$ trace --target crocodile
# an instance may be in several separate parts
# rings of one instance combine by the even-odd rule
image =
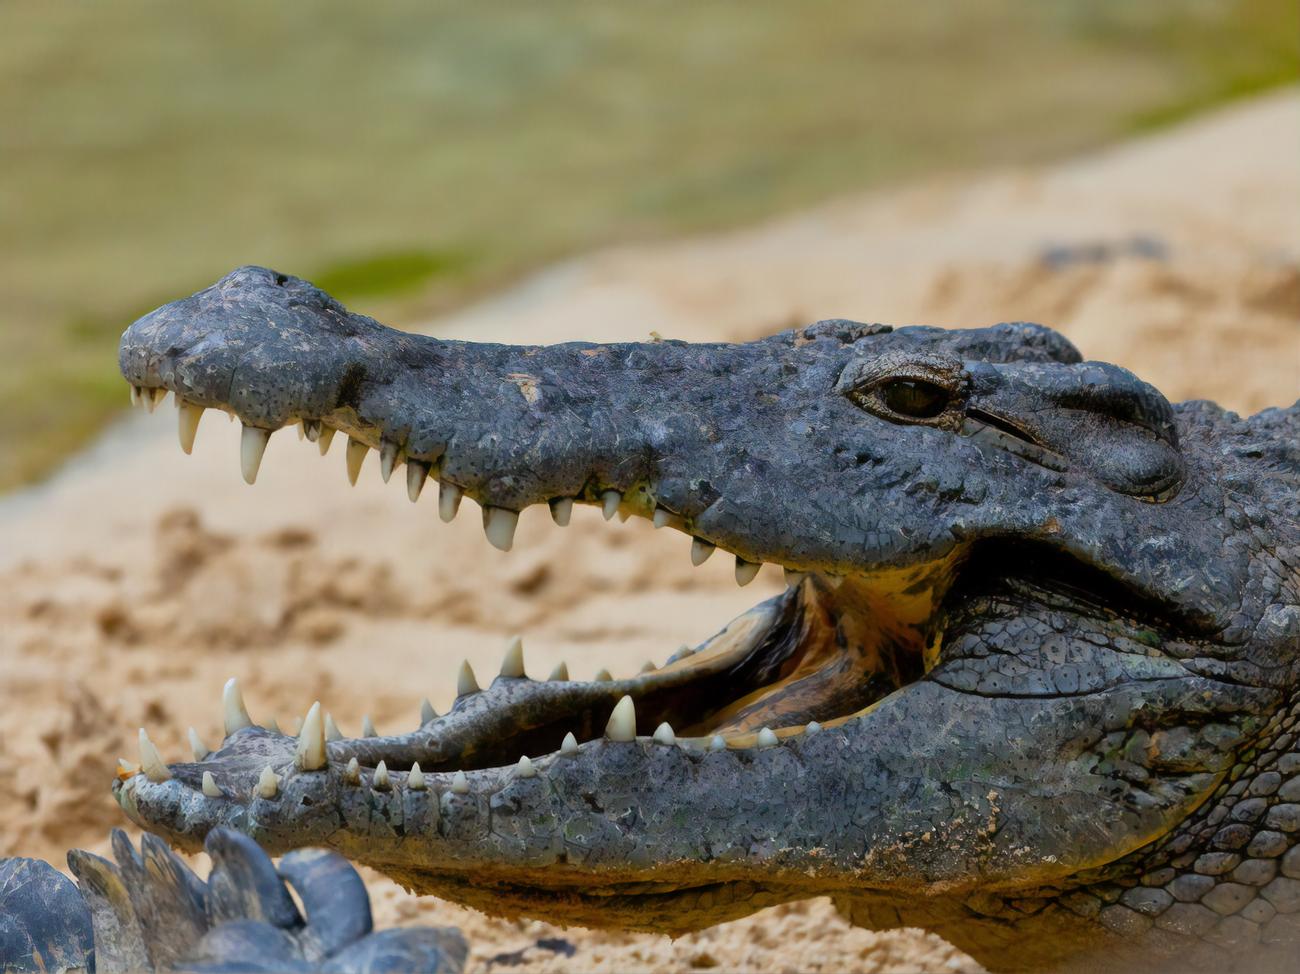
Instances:
[[[696,564],[722,548],[742,586],[766,563],[784,569],[788,585],[702,642],[634,675],[573,681],[562,665],[545,680],[528,676],[518,640],[486,688],[465,665],[450,713],[426,707],[411,733],[344,738],[316,701],[293,735],[254,722],[233,680],[222,694],[226,737],[214,752],[195,739],[194,761],[166,763],[142,730],[140,767],[123,767],[112,788],[126,815],[189,850],[218,826],[245,832],[274,854],[308,844],[336,849],[407,886],[496,914],[538,916],[558,923],[682,934],[797,899],[827,895],[853,923],[879,930],[914,926],[935,932],[991,969],[1267,966],[1295,956],[1300,925],[1300,402],[1244,418],[1203,400],[1175,405],[1123,367],[1087,360],[1058,332],[1029,322],[950,330],[826,320],[751,342],[512,345],[450,341],[391,329],[347,309],[308,282],[261,267],[241,267],[207,289],[145,315],[125,331],[118,356],[133,399],[151,407],[173,392],[186,452],[205,409],[222,409],[241,422],[240,469],[252,484],[270,434],[295,423],[323,452],[341,430],[351,477],[374,449],[385,481],[402,465],[412,501],[436,480],[440,516],[454,518],[464,496],[479,502],[487,542],[508,551],[520,511],[543,502],[564,526],[577,502],[686,533]]]

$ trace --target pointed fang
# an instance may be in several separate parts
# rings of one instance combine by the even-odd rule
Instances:
[[[425,790],[426,784],[424,776],[418,762],[414,762],[407,777],[407,788],[413,791],[420,791]]]
[[[487,506],[483,510],[483,521],[485,534],[488,541],[492,546],[502,551],[508,552],[512,548],[519,517],[518,512],[498,507]]]
[[[279,786],[279,779],[268,764],[260,773],[256,786],[256,794],[263,799],[272,799],[278,794]]]
[[[204,407],[182,400],[178,400],[178,436],[181,449],[187,455],[191,454],[199,421],[204,411]]]
[[[560,754],[566,756],[572,756],[577,754],[579,750],[578,742],[572,732],[567,732],[562,742],[560,750]]]
[[[557,664],[548,677],[548,681],[568,681],[570,678],[567,663],[563,661]]]
[[[508,643],[500,670],[500,676],[510,678],[522,678],[526,676],[523,655],[523,646],[521,637],[513,636]]]
[[[615,706],[605,728],[605,734],[611,741],[622,742],[629,742],[635,740],[636,734],[636,719],[634,703],[630,696],[624,695]]]
[[[168,780],[171,776],[156,747],[149,738],[144,728],[140,728],[139,733],[140,768],[150,781],[156,783]]]
[[[757,736],[757,747],[764,748],[774,746],[778,744],[779,740],[773,731],[767,727],[763,727],[759,732]]]
[[[746,561],[737,556],[735,566],[735,577],[737,584],[743,587],[752,582],[757,575],[761,567],[761,563],[754,563]]]
[[[672,727],[666,722],[662,722],[654,732],[653,739],[657,742],[664,745],[672,745],[676,743],[676,738]]]
[[[346,451],[346,464],[348,480],[351,485],[356,486],[363,462],[369,450],[368,444],[349,436]]]
[[[444,481],[439,484],[439,518],[446,523],[453,521],[458,511],[463,494],[461,488],[456,485]]]
[[[322,426],[317,442],[318,449],[321,456],[325,456],[328,452],[336,431],[334,427]]]
[[[305,717],[295,750],[295,766],[304,771],[319,770],[327,765],[326,743],[322,711],[319,701],[312,703]]]
[[[374,771],[372,779],[372,789],[381,791],[389,790],[391,786],[391,782],[387,767],[385,762],[381,759],[378,763]]]
[[[537,772],[530,759],[525,755],[520,757],[516,767],[516,777],[523,779],[536,777]]]
[[[429,466],[421,461],[407,460],[406,479],[408,497],[412,503],[417,503],[429,473]]]
[[[201,762],[207,758],[211,753],[211,751],[202,740],[195,729],[196,728],[190,727],[187,734],[189,743],[194,757],[195,762]]]
[[[622,496],[620,492],[616,490],[609,490],[602,493],[601,497],[602,507],[602,515],[606,521],[611,520],[617,513],[622,500]]]
[[[203,795],[209,798],[217,798],[222,797],[222,793],[216,784],[213,776],[210,771],[204,771],[201,780],[201,790]]]
[[[469,791],[469,785],[467,777],[464,772],[459,770],[454,774],[450,788],[450,791],[455,794],[467,794]]]
[[[711,543],[695,537],[692,542],[691,553],[691,560],[693,565],[697,567],[703,564],[712,555],[715,550],[715,546]]]
[[[479,692],[480,688],[472,668],[468,660],[463,660],[457,678],[457,696],[465,696]]]
[[[439,716],[430,701],[426,698],[421,700],[420,711],[420,721],[422,726],[435,720]]]
[[[381,440],[380,449],[380,471],[383,482],[388,484],[397,462],[399,448],[398,444],[389,440]]]
[[[251,485],[255,483],[261,462],[272,431],[245,425],[242,427],[240,449],[241,471],[244,481]]]
[[[570,522],[574,503],[573,497],[566,497],[551,500],[549,504],[551,515],[555,524],[562,527],[568,526]]]
[[[224,730],[227,737],[239,730],[254,725],[249,716],[240,691],[237,679],[232,677],[224,684],[222,697]]]
[[[372,719],[369,714],[363,715],[362,724],[361,736],[365,738],[371,738],[379,736]]]

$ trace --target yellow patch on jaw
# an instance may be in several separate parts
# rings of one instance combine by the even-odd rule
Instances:
[[[534,405],[541,396],[538,377],[523,373],[511,373],[505,377],[515,384],[527,402]]]

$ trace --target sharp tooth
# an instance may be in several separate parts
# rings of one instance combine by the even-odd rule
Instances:
[[[479,692],[480,688],[472,668],[467,659],[462,662],[457,679],[457,696],[465,696]]]
[[[342,741],[344,737],[338,727],[331,714],[326,712],[324,721],[326,742]]]
[[[603,517],[607,521],[611,520],[618,511],[622,498],[621,492],[614,490],[607,490],[601,494],[602,508]]]
[[[133,384],[129,384],[130,394],[130,404],[133,408],[139,406],[143,403],[142,392],[141,388]]]
[[[348,784],[356,785],[360,783],[360,769],[358,759],[354,756],[349,759],[344,771],[344,779]]]
[[[572,732],[568,732],[563,739],[560,750],[560,754],[566,756],[571,756],[577,754],[579,750],[578,742]]]
[[[691,560],[693,565],[697,567],[701,565],[712,555],[715,550],[715,546],[711,543],[695,537],[692,542],[691,553]]]
[[[361,736],[367,738],[372,738],[378,736],[375,726],[369,714],[363,715]]]
[[[279,788],[279,779],[270,766],[266,765],[262,770],[256,784],[256,794],[263,799],[271,799],[277,795]]]
[[[275,717],[271,717],[264,725],[266,729],[278,734],[282,734],[282,732]]]
[[[305,440],[306,436],[304,428],[303,421],[299,420],[295,425],[297,436],[300,442]]]
[[[396,465],[399,448],[398,444],[389,440],[381,439],[380,450],[380,469],[381,477],[384,483],[388,483]]]
[[[666,722],[662,722],[654,732],[653,739],[660,744],[669,745],[675,744],[676,740],[674,732],[671,726]]]
[[[421,702],[420,709],[420,716],[421,726],[434,720],[439,716],[428,699],[424,698]]]
[[[457,485],[442,480],[439,490],[439,515],[442,522],[450,523],[455,517],[459,508],[463,492]]]
[[[224,685],[222,698],[225,735],[228,737],[237,731],[253,725],[246,708],[236,679],[232,677]]]
[[[570,678],[566,662],[560,661],[551,672],[548,678],[549,681],[568,681]]]
[[[483,509],[483,521],[486,538],[492,546],[502,551],[510,551],[512,547],[519,516],[518,512],[503,508],[488,506]]]
[[[195,762],[200,762],[206,759],[212,752],[201,739],[194,727],[188,728],[188,740],[191,747]]]
[[[161,388],[153,388],[151,389],[144,389],[142,394],[144,403],[147,411],[152,414],[166,396],[166,390]]]
[[[328,452],[337,429],[331,427],[322,425],[317,443],[320,455],[325,456]]]
[[[726,741],[723,736],[716,734],[710,738],[710,749],[714,751],[722,751],[727,749]]]
[[[182,400],[178,400],[178,433],[179,441],[182,451],[187,455],[191,454],[199,421],[204,411],[204,407]]]
[[[810,735],[818,733],[822,730],[822,725],[815,720],[808,723],[806,727],[806,734]]]
[[[608,669],[602,667],[595,675],[594,680],[597,682],[612,682],[613,679],[611,674]]]
[[[516,777],[521,778],[531,778],[535,777],[537,773],[530,759],[526,755],[521,756],[516,766]]]
[[[301,428],[307,440],[314,443],[318,441],[321,435],[322,425],[321,421],[317,419],[304,419],[301,424]]]
[[[796,587],[802,583],[807,578],[808,572],[796,571],[788,568],[783,569],[785,583],[789,587]]]
[[[201,784],[201,790],[203,795],[209,798],[217,798],[222,797],[222,793],[216,784],[213,776],[210,771],[204,771],[202,775]]]
[[[426,785],[424,776],[418,762],[414,762],[407,777],[407,785],[408,789],[415,791],[425,790]]]
[[[636,720],[634,704],[630,696],[624,695],[615,706],[605,728],[605,736],[613,741],[622,742],[629,742],[634,740],[636,736]]]
[[[303,721],[303,726],[295,750],[295,765],[303,771],[311,771],[323,768],[327,765],[326,743],[323,718],[320,704],[318,700],[312,704]]]
[[[241,468],[242,476],[246,483],[251,485],[255,483],[260,466],[271,432],[260,428],[244,425],[242,428],[240,450]]]
[[[759,732],[757,736],[757,746],[761,748],[769,747],[777,745],[780,742],[774,732],[769,727],[763,727]]]
[[[463,771],[458,770],[453,776],[450,791],[455,794],[467,794],[469,791],[469,785],[467,777]]]
[[[669,512],[661,508],[656,508],[653,514],[652,521],[654,528],[658,529],[668,525],[672,516]]]
[[[511,678],[522,678],[526,676],[523,655],[523,646],[521,637],[515,636],[509,640],[500,670],[500,676]]]
[[[372,779],[372,788],[376,790],[389,790],[391,783],[385,761],[381,760],[378,763],[374,771]]]
[[[744,560],[737,556],[735,566],[735,578],[738,585],[744,586],[750,583],[756,576],[761,567],[761,563],[752,563]]]
[[[139,772],[139,765],[123,758],[118,758],[119,769],[127,775],[133,775]]]
[[[349,483],[353,486],[357,483],[362,464],[369,450],[368,444],[349,436],[346,451],[346,466]]]
[[[407,492],[411,503],[417,502],[429,473],[429,465],[421,461],[408,459],[406,471]]]
[[[574,503],[573,497],[551,499],[549,506],[554,523],[560,526],[568,526],[570,522]]]
[[[626,523],[632,515],[632,512],[620,509],[618,515],[620,523]]]
[[[171,776],[157,749],[148,737],[144,728],[140,728],[139,735],[140,767],[149,780],[156,783],[168,780]]]
[[[640,671],[642,674],[652,672],[657,669],[656,665],[651,661],[646,661],[642,666]]]

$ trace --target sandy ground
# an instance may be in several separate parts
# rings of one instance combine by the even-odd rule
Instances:
[[[604,666],[625,674],[705,635],[782,584],[770,566],[742,593],[723,558],[692,570],[685,537],[638,522],[608,525],[592,510],[579,510],[568,530],[554,528],[544,507],[524,513],[513,554],[486,546],[473,505],[450,527],[437,521],[433,490],[412,510],[400,480],[383,486],[372,454],[358,488],[348,488],[338,445],[325,461],[288,431],[273,439],[254,490],[239,479],[236,426],[209,414],[190,459],[179,454],[170,403],[155,416],[133,415],[46,484],[0,501],[0,854],[24,853],[60,862],[68,846],[102,849],[107,830],[124,820],[106,791],[117,754],[132,755],[134,728],[146,724],[165,754],[180,756],[190,723],[209,741],[219,738],[218,690],[227,675],[240,675],[254,716],[289,722],[318,697],[353,734],[368,711],[382,730],[416,725],[419,698],[427,693],[440,710],[449,705],[460,658],[491,675],[508,634],[524,633],[530,671],[542,675],[563,657],[579,679]],[[552,269],[491,300],[428,325],[439,334],[507,341],[644,338],[743,339],[824,317],[969,326],[1021,318],[1063,329],[1090,356],[1130,366],[1173,398],[1209,397],[1242,411],[1295,401],[1300,389],[1300,98],[1292,91],[1160,135],[1041,171],[1003,171],[849,199],[749,230],[697,240],[605,252]],[[474,970],[973,970],[974,963],[934,938],[910,930],[878,934],[848,927],[824,899],[788,906],[676,940],[492,920],[431,898],[417,899],[372,875],[379,921],[455,923],[472,938]],[[537,944],[562,937],[572,956]]]

